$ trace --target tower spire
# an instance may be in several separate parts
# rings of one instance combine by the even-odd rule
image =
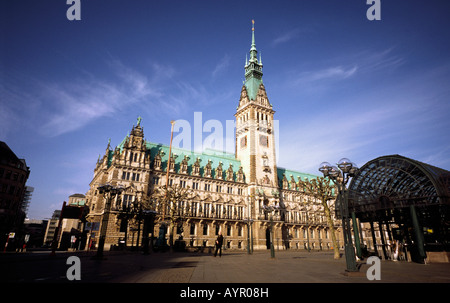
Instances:
[[[255,41],[255,29],[254,25],[255,21],[253,19],[252,22],[252,42],[250,52],[250,62],[257,62],[257,53]]]
[[[254,23],[255,23],[253,19],[252,22],[252,48],[255,48],[255,38],[254,34],[255,30]]]
[[[255,31],[254,20],[252,20],[252,40],[251,47],[249,52],[250,56],[249,61],[246,57],[245,74],[245,84],[250,100],[256,100],[256,95],[262,82],[262,69],[261,56],[258,61],[257,55],[257,51],[255,41]]]

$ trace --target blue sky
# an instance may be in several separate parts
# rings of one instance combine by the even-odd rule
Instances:
[[[234,118],[244,77],[244,62],[251,45],[251,19],[255,20],[256,47],[262,55],[264,84],[279,121],[278,166],[319,175],[317,168],[322,161],[336,162],[345,156],[360,166],[379,156],[398,154],[450,170],[450,3],[445,0],[417,1],[381,0],[381,21],[369,21],[366,17],[368,6],[365,0],[245,1],[195,1],[81,0],[81,21],[69,21],[65,15],[69,7],[65,0],[21,1],[1,1],[0,8],[0,140],[6,142],[19,157],[25,158],[32,171],[27,185],[35,187],[29,213],[29,218],[48,218],[72,193],[84,193],[88,190],[97,158],[104,153],[109,137],[113,146],[119,145],[140,115],[147,140],[168,144],[170,139],[170,120],[182,119],[193,122],[194,112],[201,112],[203,120],[216,119],[223,123]]]

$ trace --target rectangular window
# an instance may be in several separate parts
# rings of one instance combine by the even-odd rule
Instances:
[[[185,206],[185,202],[183,201],[178,201],[177,212],[177,213],[179,216],[183,216],[184,214]]]
[[[204,211],[205,217],[209,217],[210,211],[210,205],[209,203],[205,203],[204,206]]]
[[[220,230],[220,225],[215,225],[215,235],[219,235],[218,234]]]
[[[190,225],[190,235],[195,235],[195,225],[196,224],[192,223]]]
[[[197,216],[197,206],[198,202],[192,202],[192,204],[191,213],[193,217]]]
[[[228,194],[233,194],[233,188],[230,186],[228,186],[227,191]]]
[[[122,207],[129,207],[133,201],[133,196],[131,195],[126,195],[126,193],[123,197],[122,202]]]
[[[208,226],[205,222],[203,225],[203,235],[208,235]]]
[[[217,205],[216,208],[216,216],[217,218],[221,218],[222,212],[222,205]]]
[[[238,218],[236,219],[241,220],[243,219],[243,208],[242,206],[238,206],[237,211]]]
[[[229,205],[227,207],[227,219],[232,219],[232,210],[233,206]]]

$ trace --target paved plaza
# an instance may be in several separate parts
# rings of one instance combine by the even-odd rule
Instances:
[[[270,258],[270,251],[255,251],[251,256],[244,251],[225,250],[221,257],[206,253],[155,252],[147,255],[137,252],[105,252],[105,260],[95,260],[91,258],[96,252],[61,252],[52,258],[45,252],[38,253],[10,254],[0,255],[0,262],[2,269],[2,281],[15,282],[67,282],[66,272],[70,265],[66,265],[67,258],[72,255],[77,255],[80,259],[81,282],[144,283],[450,283],[450,263],[439,263],[421,264],[402,261],[396,262],[382,259],[380,269],[380,280],[368,280],[366,276],[369,265],[359,261],[360,272],[348,276],[345,271],[345,257],[334,261],[332,252],[281,251],[277,251],[274,259]]]
[[[123,282],[148,282],[152,283],[159,282],[168,283],[172,282],[185,283],[356,283],[372,283],[376,282],[391,283],[450,283],[450,263],[429,264],[425,265],[414,263],[385,261],[381,261],[381,276],[379,281],[369,281],[365,275],[369,265],[361,262],[360,273],[348,275],[345,270],[345,257],[334,261],[332,253],[284,251],[277,252],[274,259],[270,258],[270,251],[255,252],[251,255],[240,252],[226,251],[221,258],[209,255],[193,254],[175,254],[173,259],[168,256],[160,254],[154,256],[167,264],[164,267],[154,271],[140,274],[130,274],[130,276],[112,280]]]

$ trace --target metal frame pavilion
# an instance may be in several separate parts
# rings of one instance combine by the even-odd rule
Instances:
[[[366,163],[353,178],[348,189],[349,209],[352,214],[362,222],[370,222],[373,236],[373,222],[378,222],[384,251],[385,242],[382,230],[384,225],[390,238],[403,241],[412,248],[412,256],[419,262],[423,262],[426,257],[426,251],[450,251],[450,172],[440,168],[398,155],[391,155],[377,158]]]

